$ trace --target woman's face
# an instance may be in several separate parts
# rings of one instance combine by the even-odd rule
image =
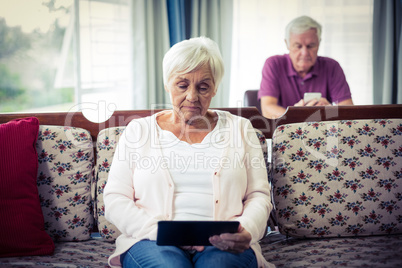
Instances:
[[[211,72],[209,66],[206,64],[197,70],[189,73],[173,75],[165,86],[166,91],[170,93],[171,99],[175,113],[178,118],[177,119],[183,120],[186,122],[205,116],[210,105],[212,98],[216,95],[216,90],[213,77]]]

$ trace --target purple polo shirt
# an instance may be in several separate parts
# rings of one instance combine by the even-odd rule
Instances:
[[[291,60],[288,54],[269,57],[266,61],[262,71],[262,79],[260,89],[258,93],[258,98],[265,96],[271,96],[279,99],[277,104],[285,108],[293,105],[303,98],[305,92],[321,92],[323,97],[327,99],[331,103],[337,103],[351,98],[350,88],[349,87],[342,69],[338,62],[330,58],[318,56],[315,64],[307,75],[303,78],[299,77],[292,65]]]

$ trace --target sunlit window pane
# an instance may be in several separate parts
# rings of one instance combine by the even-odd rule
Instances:
[[[60,68],[61,50],[65,33],[71,17],[72,0],[49,1],[31,0],[15,0],[11,1],[1,0],[0,5],[0,112],[55,110],[67,110],[74,102],[74,96],[72,64],[72,53],[66,54],[66,64],[64,70],[64,82],[55,88],[55,79],[58,68]]]
[[[83,105],[97,105],[109,107],[116,109],[132,109],[133,102],[132,83],[132,46],[131,13],[130,0],[82,0],[78,1],[70,0],[0,0],[0,112],[43,111],[68,111],[82,109]]]

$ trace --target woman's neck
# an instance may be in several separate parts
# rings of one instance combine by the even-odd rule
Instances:
[[[214,112],[207,112],[206,116],[194,118],[193,120],[189,120],[185,121],[177,118],[172,110],[171,114],[167,113],[162,115],[157,118],[157,122],[161,129],[166,130],[171,132],[179,139],[187,142],[191,144],[196,143],[200,143],[205,137],[209,133],[215,128],[218,119],[218,115]]]

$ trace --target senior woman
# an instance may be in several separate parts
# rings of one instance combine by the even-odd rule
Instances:
[[[258,242],[264,235],[267,220],[272,207],[270,200],[270,187],[267,181],[267,175],[262,153],[254,130],[249,120],[221,111],[208,109],[224,73],[223,61],[217,44],[207,37],[198,37],[177,43],[166,54],[163,60],[163,72],[165,89],[170,95],[173,109],[163,111],[148,117],[134,120],[129,123],[121,137],[115,153],[104,194],[106,218],[115,225],[123,233],[116,239],[116,252],[109,257],[109,264],[113,267],[264,267],[270,265],[263,258]],[[239,221],[240,225],[237,233],[226,233],[210,237],[211,246],[202,246],[198,245],[182,247],[168,246],[160,246],[156,245],[157,223],[162,220],[223,221]]]

